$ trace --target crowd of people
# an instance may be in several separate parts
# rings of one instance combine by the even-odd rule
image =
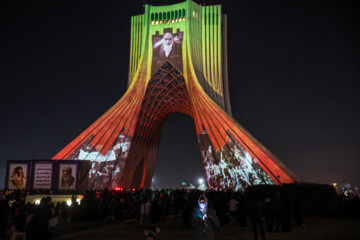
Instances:
[[[254,231],[254,239],[258,239],[258,231],[264,240],[266,232],[290,231],[294,221],[297,226],[305,226],[303,197],[300,193],[295,198],[290,198],[277,192],[271,192],[264,194],[254,193],[250,198],[245,196],[243,192],[223,191],[205,191],[180,189],[146,190],[105,190],[103,191],[86,191],[80,203],[76,201],[76,192],[57,192],[72,194],[71,203],[61,202],[54,202],[51,197],[43,197],[39,204],[25,202],[25,197],[31,193],[25,190],[0,191],[0,239],[13,239],[26,233],[26,239],[50,239],[56,231],[59,224],[63,221],[94,220],[98,226],[102,226],[107,222],[122,221],[126,219],[137,219],[138,223],[146,226],[162,221],[166,221],[170,214],[177,218],[182,218],[182,227],[193,228],[195,239],[214,239],[212,228],[233,222],[241,226],[249,226]],[[358,194],[339,194],[339,212],[343,214],[352,213],[359,211],[360,199]],[[155,240],[157,229],[149,230],[144,231]],[[48,194],[54,196],[55,192],[30,192],[34,194]]]

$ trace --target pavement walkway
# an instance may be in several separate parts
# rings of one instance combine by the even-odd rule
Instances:
[[[306,227],[299,227],[293,226],[291,232],[266,233],[266,240],[305,240],[360,240],[360,219],[342,219],[326,218],[322,219],[310,218],[306,220]],[[74,227],[77,231],[63,232],[51,239],[55,240],[75,239],[78,240],[97,240],[101,239],[114,240],[125,240],[144,239],[143,231],[146,225],[141,225],[137,222],[133,220],[130,220],[119,223],[113,223],[100,227],[96,227],[94,222],[81,222],[75,223],[79,225]],[[159,240],[169,240],[193,239],[193,233],[191,229],[182,228],[182,219],[169,218],[166,222],[161,222],[151,226],[159,226],[161,230],[158,237]],[[253,234],[248,227],[239,227],[234,222],[214,229],[216,240],[253,240]]]

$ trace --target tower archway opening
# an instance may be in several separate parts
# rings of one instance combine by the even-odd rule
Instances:
[[[179,113],[172,113],[166,120],[162,128],[161,140],[151,187],[153,188],[162,187],[160,188],[169,187],[181,188],[181,182],[197,184],[199,178],[205,179],[204,170],[201,159],[193,118],[185,114]]]

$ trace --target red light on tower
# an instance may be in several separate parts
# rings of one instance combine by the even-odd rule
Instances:
[[[111,186],[121,185],[126,193],[151,187],[163,122],[174,112],[180,112],[193,118],[201,154],[201,159],[204,170],[207,188],[222,190],[231,189],[237,191],[255,184],[277,184],[301,182],[294,174],[235,120],[232,116],[227,74],[228,66],[227,61],[221,61],[227,57],[226,22],[223,22],[221,5],[207,6],[198,5],[193,1],[185,2],[167,6],[163,4],[161,13],[152,13],[159,8],[148,6],[143,14],[131,18],[131,39],[129,60],[128,88],[122,98],[70,143],[52,158],[56,160],[77,160],[82,152],[88,152],[80,159],[91,161],[91,168],[86,176],[88,180],[88,187],[96,190],[103,189],[104,182]],[[172,39],[173,44],[169,56],[162,57],[164,39]],[[121,151],[127,154],[116,154],[116,158],[105,162],[101,161],[117,151]],[[219,19],[212,21],[198,22],[200,16],[205,19]],[[202,32],[205,39],[191,32]],[[150,21],[141,22],[143,18],[150,15]],[[154,39],[162,39],[154,45],[150,44]],[[98,172],[97,177],[92,177],[91,172]],[[106,174],[109,169],[117,170],[110,174]],[[173,22],[186,21],[186,25]],[[226,159],[226,164],[222,164],[222,159]],[[205,179],[201,184],[205,189]],[[211,161],[207,158],[211,153]],[[194,18],[186,18],[190,15]],[[143,28],[148,30],[141,32]]]

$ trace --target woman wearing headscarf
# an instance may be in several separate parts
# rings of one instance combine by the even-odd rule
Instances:
[[[215,210],[212,209],[208,207],[208,201],[204,194],[199,197],[198,204],[198,206],[193,213],[192,218],[192,226],[194,230],[194,239],[197,240],[213,240],[214,238],[213,227],[218,227],[220,224],[219,220],[216,214]]]

